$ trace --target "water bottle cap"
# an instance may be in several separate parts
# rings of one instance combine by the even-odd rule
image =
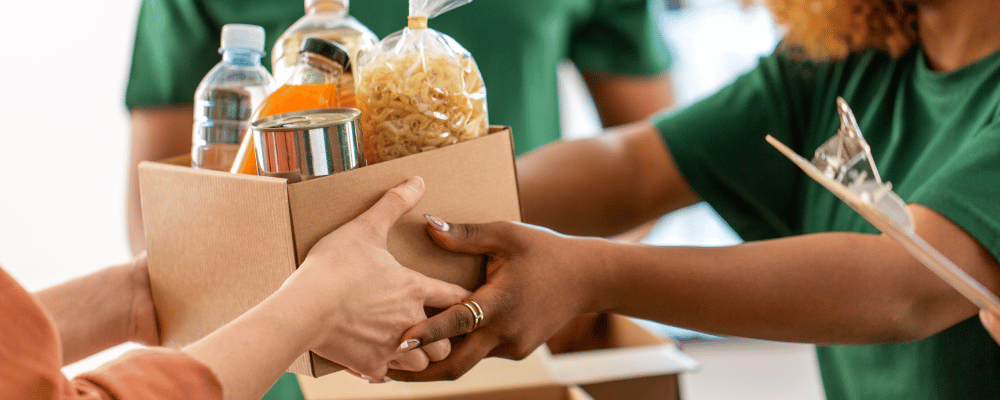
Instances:
[[[221,49],[234,48],[239,48],[253,50],[262,53],[264,52],[264,29],[260,26],[244,24],[227,24],[222,27],[221,42]]]
[[[303,41],[300,49],[300,53],[305,52],[313,53],[327,58],[338,63],[346,70],[350,62],[347,50],[341,45],[337,43],[323,39],[311,37],[307,38]]]

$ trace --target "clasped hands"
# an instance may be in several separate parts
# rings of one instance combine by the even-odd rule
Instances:
[[[265,303],[298,305],[287,315],[307,326],[308,350],[347,368],[350,373],[372,382],[384,382],[387,376],[397,380],[451,380],[461,376],[487,355],[521,360],[575,316],[606,308],[578,292],[584,289],[599,289],[602,283],[591,274],[564,270],[562,258],[571,256],[594,261],[602,258],[592,242],[582,246],[576,242],[601,239],[572,238],[527,225],[505,222],[477,225],[450,224],[428,215],[428,231],[435,242],[447,250],[487,256],[488,283],[474,294],[456,285],[432,279],[400,265],[386,249],[386,235],[399,218],[415,207],[426,191],[421,178],[412,178],[392,189],[363,214],[324,237],[311,250],[301,265]],[[135,279],[129,340],[151,345],[159,344],[144,255],[140,256],[131,265]],[[475,315],[463,301],[474,300],[482,319],[475,325]],[[424,308],[444,310],[428,320]],[[452,340],[458,345],[452,353]]]
[[[486,356],[522,359],[547,340],[574,317],[587,312],[604,310],[609,307],[582,293],[600,292],[605,279],[600,280],[604,239],[579,238],[559,235],[549,230],[512,222],[471,225],[450,224],[432,216],[426,216],[429,235],[439,246],[455,252],[486,255],[488,283],[473,294],[455,285],[435,280],[400,265],[386,250],[386,234],[398,219],[414,207],[424,194],[424,184],[420,178],[412,178],[403,184],[391,190],[368,211],[325,237],[315,245],[301,266],[275,295],[285,291],[312,301],[302,302],[322,309],[314,313],[323,316],[315,325],[317,341],[310,347],[317,354],[348,368],[350,372],[371,382],[383,382],[386,376],[398,380],[450,380],[458,378]],[[578,263],[572,272],[565,269],[570,257],[591,261],[585,266]],[[444,310],[428,320],[424,307]],[[316,298],[334,299],[329,302],[315,302]],[[475,308],[463,302],[472,299]],[[458,345],[452,353],[452,340]]]

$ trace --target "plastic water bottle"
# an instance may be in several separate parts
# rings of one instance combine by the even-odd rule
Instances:
[[[196,90],[194,101],[194,118],[192,156],[192,167],[228,171],[232,166],[243,136],[248,130],[253,111],[273,91],[274,79],[261,64],[261,58],[264,54],[264,30],[260,26],[240,24],[227,24],[222,28],[220,52],[223,58],[202,80]]]

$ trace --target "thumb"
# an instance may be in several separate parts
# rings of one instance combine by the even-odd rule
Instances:
[[[505,226],[503,222],[498,222],[483,224],[451,224],[431,215],[424,215],[428,222],[428,231],[433,241],[444,249],[460,253],[475,254],[483,254],[496,252],[505,247],[502,233]]]
[[[399,218],[415,207],[425,193],[425,187],[423,179],[419,177],[411,177],[406,181],[386,192],[372,207],[356,218],[355,221],[375,229],[373,230],[384,237]]]

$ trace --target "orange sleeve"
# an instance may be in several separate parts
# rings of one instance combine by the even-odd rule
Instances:
[[[62,363],[61,346],[54,324],[38,302],[4,271],[0,268],[0,400],[29,399],[35,400],[60,399],[115,399],[120,400],[145,399],[222,399],[222,389],[218,379],[208,367],[180,351],[167,349],[147,349],[132,351],[92,372],[83,374],[70,381],[61,372]]]

